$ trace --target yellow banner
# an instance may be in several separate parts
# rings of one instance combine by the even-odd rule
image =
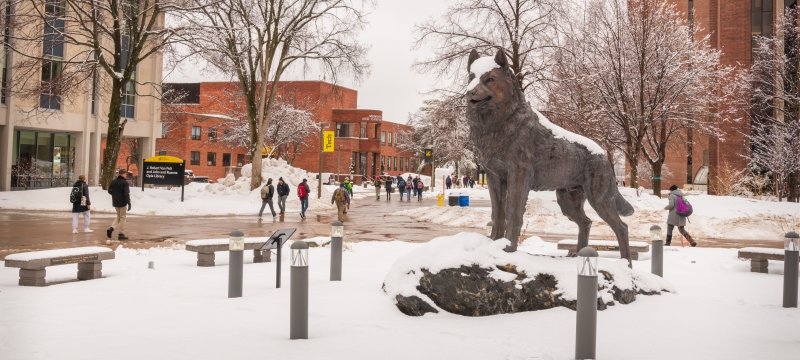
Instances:
[[[163,155],[158,155],[146,159],[143,161],[148,162],[170,163],[181,163],[184,161],[181,159],[176,157]]]
[[[334,145],[335,131],[330,130],[332,131],[324,131],[323,134],[323,152],[334,152]]]

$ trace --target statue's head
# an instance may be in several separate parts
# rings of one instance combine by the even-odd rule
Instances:
[[[508,61],[504,51],[500,48],[494,57],[480,57],[476,50],[472,50],[468,59],[469,83],[466,94],[468,111],[468,116],[471,121],[488,121],[487,116],[503,119],[515,109],[517,104],[522,100],[521,92],[518,87],[513,71],[509,67]]]

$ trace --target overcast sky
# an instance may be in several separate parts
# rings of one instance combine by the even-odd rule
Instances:
[[[422,93],[433,88],[432,76],[417,74],[411,67],[414,60],[426,57],[429,53],[428,49],[412,50],[414,35],[412,26],[434,16],[438,17],[445,12],[452,0],[375,0],[376,6],[368,16],[369,23],[362,34],[362,41],[369,47],[368,60],[371,64],[371,74],[358,85],[347,79],[340,80],[341,85],[358,90],[358,107],[363,109],[383,110],[383,120],[400,123],[406,123],[409,113],[415,112],[421,105],[424,97]],[[195,63],[188,62],[181,65],[179,69],[165,69],[165,82],[229,81],[227,77],[200,71]],[[304,80],[319,80],[307,76]]]

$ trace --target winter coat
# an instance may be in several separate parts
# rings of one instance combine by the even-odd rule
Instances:
[[[337,192],[342,192],[344,197],[342,204],[345,205],[349,205],[350,203],[350,197],[348,191],[344,188],[340,187],[335,190],[333,194],[331,199],[331,203],[333,204],[337,201],[335,200]]]
[[[664,209],[669,211],[667,221],[667,225],[682,226],[686,226],[686,217],[682,217],[677,214],[676,209],[677,196],[685,196],[683,192],[679,189],[672,191],[669,195],[669,203]]]
[[[88,185],[83,181],[79,180],[74,183],[73,187],[77,187],[80,186],[82,190],[82,196],[86,198],[85,205],[81,205],[80,201],[77,203],[73,203],[72,212],[75,213],[79,213],[83,212],[88,211],[91,204],[89,196]]]
[[[385,187],[387,191],[391,191],[392,187],[392,179],[390,178],[385,181]]]
[[[124,207],[130,205],[130,192],[128,183],[124,177],[119,176],[114,180],[112,181],[108,189],[108,193],[112,195],[112,203],[113,207]]]
[[[279,196],[288,196],[290,192],[290,189],[288,185],[284,182],[283,184],[279,183],[278,182],[277,188],[277,192]]]

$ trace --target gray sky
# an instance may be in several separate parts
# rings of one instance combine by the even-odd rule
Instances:
[[[412,50],[414,35],[412,26],[434,16],[438,17],[445,11],[452,0],[375,0],[376,6],[367,17],[369,22],[362,34],[362,42],[370,48],[367,56],[371,66],[371,74],[358,85],[349,79],[340,79],[340,85],[358,90],[358,108],[383,111],[384,120],[399,123],[406,123],[409,113],[415,112],[421,105],[424,97],[421,93],[433,89],[433,77],[428,75],[417,74],[411,67],[414,60],[425,57],[430,53],[428,49]],[[196,63],[187,60],[176,70],[165,69],[165,82],[229,81],[228,77],[199,70]],[[304,80],[318,80],[312,76],[306,76]],[[300,80],[296,76],[284,80]]]

